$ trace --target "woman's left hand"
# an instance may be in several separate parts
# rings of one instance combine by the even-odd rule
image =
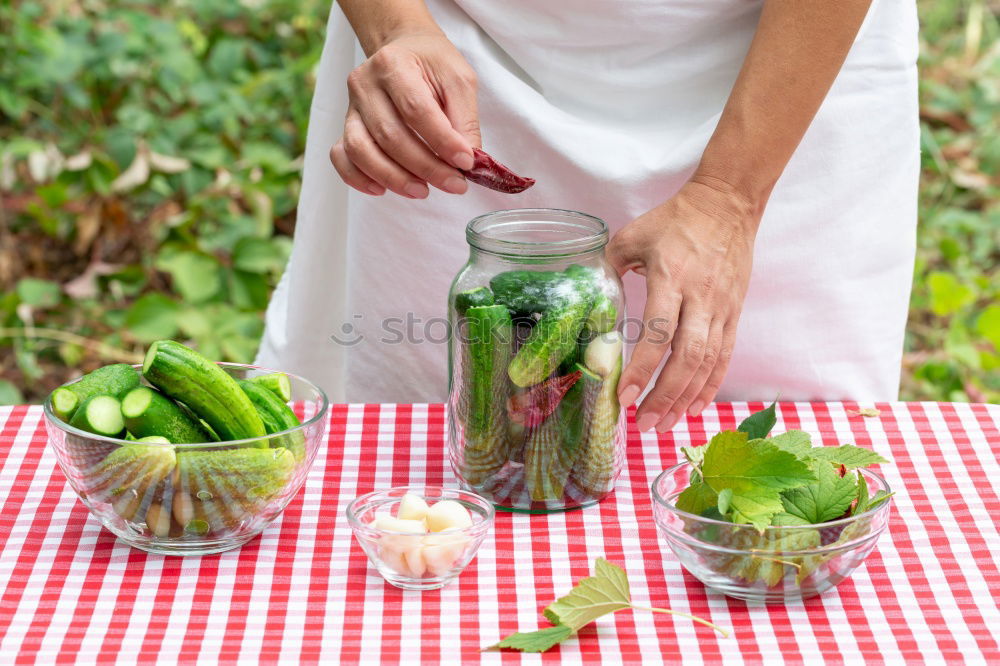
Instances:
[[[619,381],[619,398],[625,408],[636,401],[669,349],[670,355],[654,385],[636,412],[640,432],[655,426],[660,432],[670,429],[686,410],[695,416],[713,399],[723,381],[733,349],[737,327],[751,271],[754,238],[763,208],[752,203],[719,180],[695,176],[665,203],[640,216],[617,233],[608,246],[608,259],[621,275],[630,269],[646,278],[647,291],[642,334]]]

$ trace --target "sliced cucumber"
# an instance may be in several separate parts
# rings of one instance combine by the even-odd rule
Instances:
[[[124,431],[124,422],[121,412],[121,404],[117,398],[109,395],[95,395],[84,401],[74,414],[70,421],[70,425],[94,434],[111,437],[119,437]]]
[[[137,439],[136,441],[151,444],[171,444],[172,442],[165,437],[156,435],[152,435]]]
[[[68,422],[79,405],[80,400],[76,393],[64,387],[60,387],[53,391],[50,398],[50,404],[54,413],[63,420]]]
[[[291,400],[291,383],[286,373],[276,372],[249,378],[247,381],[264,387],[271,391],[280,398],[283,402],[287,402]]]
[[[121,409],[128,431],[140,440],[150,436],[162,436],[174,443],[198,443],[212,441],[211,435],[201,427],[199,422],[189,417],[182,407],[158,391],[147,387],[138,387],[127,393],[122,401]]]
[[[253,404],[234,379],[220,367],[197,352],[177,342],[164,340],[153,343],[147,352],[143,365],[143,376],[152,384],[169,396],[184,403],[201,418],[205,420],[221,440],[233,440],[257,437],[267,434],[262,421]]]

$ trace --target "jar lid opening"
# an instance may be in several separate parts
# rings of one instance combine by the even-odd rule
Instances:
[[[466,230],[467,242],[475,249],[502,256],[563,257],[575,256],[603,248],[608,243],[609,233],[607,224],[599,218],[583,213],[569,210],[542,208],[527,208],[496,211],[479,216],[470,221]]]

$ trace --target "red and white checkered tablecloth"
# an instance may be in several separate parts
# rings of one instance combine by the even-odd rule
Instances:
[[[763,404],[717,404],[665,435],[639,434],[630,421],[628,467],[613,496],[594,508],[546,516],[498,514],[494,532],[458,582],[438,592],[407,592],[388,586],[368,564],[343,516],[345,504],[361,493],[398,484],[455,484],[445,456],[445,413],[441,405],[351,405],[332,408],[329,447],[320,453],[306,485],[279,520],[262,535],[238,551],[198,558],[159,557],[126,547],[98,524],[71,492],[47,447],[40,407],[0,408],[0,663],[215,663],[219,662],[402,663],[782,663],[998,663],[1000,533],[995,522],[1000,508],[1000,406],[932,403],[878,404],[879,417],[851,415],[864,404],[781,404],[779,428],[801,428],[828,444],[852,442],[873,448],[895,462],[880,468],[897,492],[891,526],[872,555],[853,577],[819,598],[788,605],[754,606],[709,592],[685,571],[655,533],[649,489],[652,478],[676,459],[678,446],[702,442]],[[595,558],[602,555],[626,568],[636,603],[693,612],[733,631],[728,640],[683,618],[625,611],[603,619],[544,656],[478,651],[509,632],[545,626],[539,611],[590,571]]]

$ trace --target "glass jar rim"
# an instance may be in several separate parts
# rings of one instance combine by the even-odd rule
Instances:
[[[550,258],[571,257],[603,249],[607,245],[609,238],[608,226],[601,218],[577,211],[553,208],[523,208],[493,211],[473,218],[466,227],[466,239],[470,246],[477,250],[501,256]],[[518,232],[525,233],[531,232],[547,232],[569,236],[565,238],[541,240],[517,239]]]

